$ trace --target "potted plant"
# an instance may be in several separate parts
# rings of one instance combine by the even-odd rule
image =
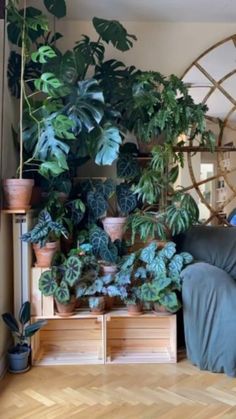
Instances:
[[[60,218],[54,221],[50,213],[46,209],[41,211],[38,217],[36,225],[28,232],[21,236],[21,240],[23,241],[32,243],[36,258],[36,266],[41,267],[47,267],[51,266],[52,259],[54,255],[59,248],[58,239],[62,236],[67,237],[67,231],[63,224],[62,218]]]
[[[101,275],[97,271],[96,276],[92,277],[91,275],[83,278],[78,284],[77,287],[76,294],[78,298],[84,297],[88,297],[88,301],[90,309],[93,314],[103,314],[106,308],[107,308],[106,301],[105,297],[107,296],[111,298],[118,296],[120,296],[120,292],[119,288],[115,284],[113,275]]]
[[[48,296],[54,296],[55,301],[58,315],[64,317],[68,317],[74,314],[75,310],[76,302],[76,285],[80,278],[83,264],[81,256],[77,255],[72,255],[67,258],[63,257],[58,264],[53,264],[51,270],[44,271],[41,275],[39,282],[39,288],[43,295]]]
[[[90,219],[96,221],[100,219],[105,230],[113,242],[116,240],[122,240],[128,215],[136,208],[137,204],[136,196],[131,189],[132,181],[138,176],[139,168],[135,161],[130,171],[128,171],[128,164],[131,166],[127,159],[132,159],[132,156],[124,155],[119,157],[117,165],[117,176],[121,177],[125,180],[117,185],[113,179],[99,180],[88,180],[81,183],[81,196],[85,203],[86,201]]]
[[[41,328],[46,324],[46,320],[40,320],[29,325],[30,319],[30,302],[25,302],[22,306],[19,313],[18,320],[10,313],[5,313],[1,316],[3,320],[17,342],[15,345],[8,350],[9,371],[15,373],[21,373],[27,371],[29,368],[29,362],[30,346],[28,342],[30,337],[32,336]]]
[[[181,291],[181,282],[180,275],[185,266],[193,261],[191,254],[184,252],[177,254],[176,251],[176,245],[172,242],[168,242],[163,248],[159,249],[156,243],[152,243],[141,251],[139,258],[142,264],[141,270],[142,275],[145,280],[141,288],[141,298],[143,302],[154,303],[155,310],[158,311],[176,312],[181,306],[178,296],[178,292]]]

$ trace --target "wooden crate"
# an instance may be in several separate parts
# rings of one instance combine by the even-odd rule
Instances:
[[[62,318],[55,316],[48,318],[47,324],[32,338],[32,363],[40,365],[81,364],[104,364],[104,319],[102,315],[95,316],[85,312],[68,318]],[[32,322],[38,320],[38,317],[33,317]]]
[[[45,268],[33,267],[31,270],[31,292],[31,315],[40,317],[41,316],[46,317],[50,317],[54,315],[54,300],[52,296],[47,297],[43,296],[43,295],[39,289],[39,281],[41,274],[45,271],[49,269],[50,268]]]
[[[162,314],[156,314],[148,312],[140,316],[129,316],[126,311],[119,310],[110,313],[105,316],[105,321],[106,325],[105,332],[105,363],[175,363],[177,359],[176,330],[176,315]]]

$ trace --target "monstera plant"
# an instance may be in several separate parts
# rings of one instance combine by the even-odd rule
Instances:
[[[118,21],[93,18],[93,24],[99,38],[95,41],[84,35],[76,44],[72,50],[61,53],[56,43],[62,36],[60,33],[50,33],[47,20],[40,10],[27,6],[25,0],[23,10],[19,6],[17,0],[10,0],[8,8],[8,31],[9,39],[14,45],[25,44],[21,55],[14,51],[10,54],[8,70],[8,82],[12,94],[18,98],[21,92],[21,125],[20,129],[21,161],[23,160],[23,148],[27,157],[24,166],[25,170],[37,170],[43,176],[48,178],[57,176],[70,169],[68,161],[74,160],[79,161],[92,157],[98,165],[111,164],[117,157],[122,140],[122,136],[117,125],[118,113],[112,104],[104,97],[102,84],[96,74],[95,69],[104,63],[105,44],[110,44],[115,48],[121,51],[127,51],[132,47],[135,36],[128,33]],[[57,19],[66,15],[66,5],[65,0],[44,0],[44,5]]]
[[[51,270],[44,271],[41,275],[39,282],[39,288],[43,295],[48,296],[54,296],[57,306],[58,313],[65,316],[70,315],[74,312],[76,301],[76,285],[79,281],[83,266],[82,257],[78,256],[71,256],[66,259],[64,259],[62,263],[58,265],[53,265]]]

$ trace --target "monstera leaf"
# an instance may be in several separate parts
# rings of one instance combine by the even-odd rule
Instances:
[[[128,185],[124,184],[119,184],[116,189],[117,195],[117,200],[118,206],[122,214],[127,215],[136,208],[137,204],[137,201],[136,196],[131,190]]]
[[[87,203],[90,210],[93,215],[94,215],[95,219],[98,219],[104,217],[106,213],[108,206],[107,202],[103,195],[99,192],[95,192],[91,191],[87,193]]]
[[[38,62],[42,64],[44,64],[48,62],[48,60],[49,60],[56,57],[57,55],[54,49],[48,45],[45,45],[40,47],[39,46],[38,50],[32,53],[31,56],[32,61],[37,63]]]
[[[25,21],[26,25],[26,37],[29,38],[34,43],[39,37],[43,35],[45,31],[48,31],[48,23],[47,18],[43,15],[41,11],[33,7],[26,7],[26,17]],[[7,22],[8,20],[7,30],[8,38],[11,43],[21,47],[22,40],[21,35],[22,37],[22,25],[24,13],[24,9],[17,11],[13,7],[9,7],[7,14]]]
[[[68,170],[67,160],[67,156],[70,150],[69,146],[62,141],[56,138],[54,129],[51,120],[44,120],[44,126],[41,130],[40,136],[35,153],[35,158],[41,161],[49,161],[56,162],[58,167],[64,170]],[[44,173],[41,174],[44,175]]]
[[[90,65],[94,66],[99,63],[103,61],[105,49],[103,44],[100,42],[95,42],[91,41],[89,37],[85,35],[82,35],[82,39],[78,42],[76,44],[74,51],[78,71],[82,78],[85,78],[88,69]]]
[[[77,88],[73,92],[70,97],[69,101],[68,110],[68,114],[69,118],[75,122],[75,127],[74,132],[78,135],[84,128],[86,132],[90,132],[101,122],[104,112],[104,99],[102,91],[97,81],[93,79],[89,79],[78,82]]]
[[[58,114],[55,119],[52,120],[52,124],[54,128],[56,134],[58,138],[69,140],[73,140],[76,138],[75,137],[72,131],[75,125],[74,121],[73,121],[66,116],[61,114]]]
[[[149,264],[154,260],[156,253],[157,248],[157,244],[154,242],[152,243],[146,247],[142,249],[140,256],[140,260],[148,264]]]
[[[96,144],[96,147],[93,147],[94,153],[95,161],[97,165],[111,165],[115,161],[118,156],[120,145],[122,143],[122,139],[120,134],[118,128],[114,127],[107,123],[104,127],[100,127],[92,133],[91,138],[90,136],[90,141]]]
[[[114,47],[122,51],[126,51],[130,49],[133,45],[133,40],[137,40],[136,36],[127,33],[126,29],[116,20],[107,20],[94,17],[93,20],[93,24],[97,32],[104,41],[108,43],[111,42]]]
[[[70,256],[67,260],[66,262],[66,266],[65,275],[64,277],[66,282],[72,287],[78,280],[80,276],[82,267],[82,263],[79,257],[74,256]]]
[[[125,180],[129,180],[139,176],[140,172],[140,168],[138,163],[136,159],[135,159],[129,154],[121,154],[117,162],[117,175],[119,178],[123,178]]]
[[[44,4],[47,9],[51,14],[57,18],[62,18],[66,16],[66,4],[65,0],[44,0]]]
[[[39,280],[39,289],[42,293],[43,295],[48,296],[54,295],[56,290],[58,286],[56,280],[53,276],[51,272],[52,271],[46,271],[42,273]]]
[[[70,292],[67,284],[65,281],[61,281],[60,285],[57,288],[54,295],[56,299],[59,303],[66,304],[70,299]]]
[[[50,72],[44,72],[39,79],[35,80],[34,85],[35,83],[35,88],[39,91],[48,94],[53,97],[58,97],[65,96],[69,93],[68,89],[64,86],[63,82],[57,78],[55,74]]]

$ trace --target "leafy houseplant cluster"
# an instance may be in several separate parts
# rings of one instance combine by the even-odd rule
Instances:
[[[175,292],[179,287],[179,272],[191,258],[187,255],[176,255],[173,242],[160,250],[152,243],[147,249],[127,256],[126,238],[132,243],[140,239],[145,242],[151,239],[166,240],[167,236],[181,233],[198,221],[199,213],[195,201],[184,189],[175,186],[179,175],[179,168],[184,166],[183,147],[194,142],[214,149],[214,139],[212,133],[207,131],[205,123],[206,105],[195,104],[182,81],[173,75],[167,78],[157,72],[140,70],[115,59],[105,60],[105,51],[108,44],[123,52],[128,51],[136,40],[118,21],[94,17],[93,25],[98,37],[94,40],[85,35],[69,50],[64,53],[59,49],[60,33],[50,31],[48,19],[42,12],[23,1],[23,9],[17,0],[9,0],[7,8],[7,29],[9,40],[16,49],[10,53],[8,68],[8,82],[11,93],[20,101],[20,122],[18,131],[14,136],[19,147],[20,165],[16,175],[20,178],[4,181],[5,199],[14,198],[13,203],[7,203],[8,208],[25,209],[29,208],[30,192],[22,193],[22,185],[28,176],[31,187],[34,181],[41,190],[36,224],[21,240],[32,243],[36,253],[41,252],[41,256],[37,257],[37,266],[51,268],[43,274],[40,280],[40,289],[44,295],[53,295],[59,304],[71,303],[71,299],[89,297],[95,310],[100,296],[119,296],[124,303],[159,303],[174,312],[179,306]],[[83,170],[83,164],[90,160],[100,166],[116,164],[117,178],[76,180],[77,169]],[[59,20],[66,15],[66,0],[41,0],[49,13]],[[14,201],[18,194],[9,190],[8,185],[13,182],[14,189],[19,180],[21,184],[20,196],[26,198],[21,203]],[[141,146],[148,146],[149,163],[143,167],[139,158],[146,152]],[[125,140],[128,133],[136,135],[138,146]],[[58,260],[56,252],[61,246],[65,255]],[[46,261],[41,258],[50,252]]]

